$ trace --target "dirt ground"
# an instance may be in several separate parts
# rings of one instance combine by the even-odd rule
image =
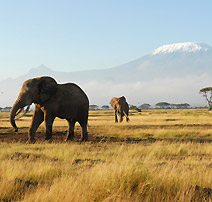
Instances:
[[[164,141],[172,143],[173,142],[187,142],[206,143],[212,143],[212,139],[190,138],[186,139],[170,138],[156,138],[152,137],[140,138],[127,137],[123,138],[119,137],[101,136],[100,135],[96,136],[95,134],[88,133],[88,140],[87,142],[95,144],[96,143],[102,143],[106,142],[113,143],[111,142],[123,144],[124,143],[136,143],[149,144],[159,141]],[[0,144],[1,142],[14,143],[26,143],[28,139],[28,133],[17,133],[13,132],[9,133],[1,133],[0,131]],[[65,143],[66,136],[66,132],[57,132],[57,131],[52,133],[52,140],[46,141],[44,132],[36,132],[35,136],[36,142],[37,143]],[[75,133],[75,137],[74,140],[68,142],[81,142],[80,139],[81,137],[79,133]],[[0,127],[1,130],[4,127]]]
[[[130,143],[132,142],[137,143],[135,142],[139,142],[142,140],[132,138],[132,139],[127,138],[127,139],[116,137],[97,136],[95,136],[91,134],[89,134],[88,138],[88,142],[92,143],[107,142],[125,142]],[[15,143],[26,143],[28,139],[28,134],[26,133],[21,133],[23,134],[12,132],[14,133],[0,133],[0,142]],[[53,135],[53,137],[51,141],[53,143],[61,143],[65,142],[66,137],[66,133],[58,132],[53,132],[52,137]],[[36,140],[37,143],[41,143],[45,142],[45,134],[40,132],[37,132],[35,136]],[[71,141],[73,142],[80,142],[80,135],[78,134],[76,134],[74,140]]]

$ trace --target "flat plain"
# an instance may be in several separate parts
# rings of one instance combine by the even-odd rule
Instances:
[[[81,130],[77,123],[75,130],[75,139],[71,142],[64,142],[68,123],[64,120],[56,119],[54,123],[52,142],[44,142],[44,125],[39,126],[36,136],[37,142],[30,145],[26,144],[28,128],[32,117],[32,112],[16,122],[20,130],[16,134],[9,123],[9,113],[0,113],[0,200],[5,202],[14,201],[56,202],[63,201],[138,201],[212,201],[212,195],[212,113],[206,109],[193,109],[177,110],[169,109],[165,110],[145,110],[141,112],[130,111],[130,122],[114,123],[113,111],[90,111],[88,129],[89,135],[89,141],[85,143],[79,142]]]

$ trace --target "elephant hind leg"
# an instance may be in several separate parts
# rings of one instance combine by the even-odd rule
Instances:
[[[87,124],[87,121],[83,122],[79,122],[80,125],[82,129],[81,140],[82,141],[84,142],[88,140]]]
[[[123,120],[123,114],[121,112],[120,117],[120,122],[124,121]]]
[[[73,140],[74,138],[74,129],[76,121],[71,120],[67,120],[69,125],[69,128],[67,133],[67,137],[65,141]]]

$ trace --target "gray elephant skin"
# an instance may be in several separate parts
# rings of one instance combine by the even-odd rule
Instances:
[[[118,115],[120,118],[120,122],[124,121],[123,120],[123,116],[127,117],[126,118],[127,123],[129,120],[128,113],[129,115],[129,106],[127,102],[126,103],[126,99],[123,95],[122,97],[113,97],[110,102],[110,103],[112,107],[115,111],[115,122],[118,122]]]
[[[58,84],[53,78],[49,77],[40,77],[27,80],[23,84],[18,97],[13,106],[10,115],[10,121],[11,125],[15,128],[15,131],[18,131],[15,121],[15,117],[22,111],[25,106],[29,106],[33,103],[35,103],[35,108],[31,124],[29,128],[28,136],[29,138],[28,143],[35,143],[35,135],[36,131],[40,124],[44,121],[45,123],[45,130],[46,140],[52,139],[52,126],[54,121],[56,117],[67,120],[69,127],[66,140],[72,140],[74,137],[74,127],[76,122],[80,122],[79,123],[82,129],[81,141],[86,141],[88,138],[87,127],[88,117],[89,101],[87,96],[80,87],[73,83]]]

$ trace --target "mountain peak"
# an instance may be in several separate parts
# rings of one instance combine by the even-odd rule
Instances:
[[[29,78],[32,77],[45,76],[54,74],[53,73],[53,71],[49,68],[46,66],[42,64],[41,65],[37,66],[39,67],[31,68],[27,74]]]
[[[154,50],[151,55],[163,54],[178,53],[176,52],[191,53],[202,52],[206,52],[210,50],[212,50],[212,46],[211,48],[209,45],[202,43],[190,42],[186,42],[184,43],[178,43],[166,45],[164,45]]]
[[[45,65],[43,64],[42,64],[37,67],[32,69],[37,70],[39,71],[40,70],[48,71],[50,71],[52,70]]]
[[[46,66],[42,64],[37,67],[30,69],[29,73],[34,73],[32,74],[37,73],[45,73],[43,74],[47,73],[52,72],[52,70]]]

